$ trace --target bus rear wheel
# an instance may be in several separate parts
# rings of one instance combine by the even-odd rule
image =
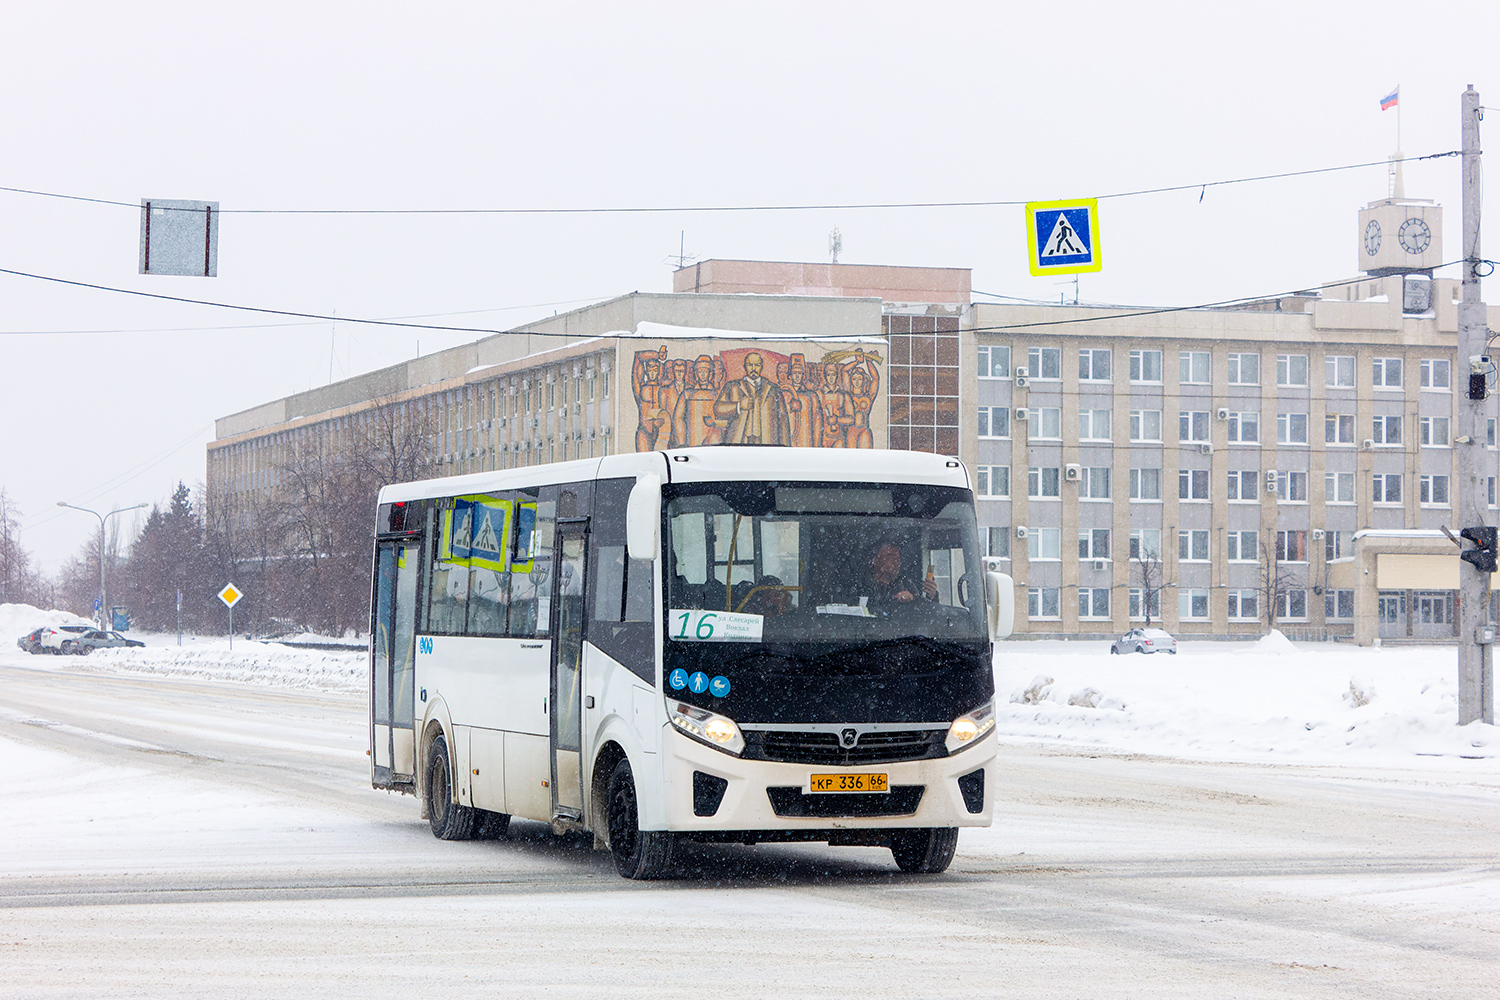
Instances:
[[[434,837],[445,840],[461,840],[472,839],[479,823],[478,811],[454,802],[450,758],[445,738],[439,736],[432,745],[427,769],[426,794],[429,820]]]
[[[675,836],[668,831],[642,831],[639,827],[638,798],[629,761],[622,759],[611,774],[606,800],[610,849],[620,874],[626,878],[644,880],[660,878],[671,869],[675,845]]]
[[[948,868],[954,856],[958,839],[959,828],[933,828],[899,831],[892,837],[891,850],[896,864],[903,872],[921,874],[940,874]]]

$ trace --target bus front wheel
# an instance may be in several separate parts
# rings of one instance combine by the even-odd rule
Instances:
[[[430,825],[435,837],[445,840],[465,840],[474,837],[479,820],[477,811],[454,802],[450,758],[445,738],[439,736],[432,745],[427,770],[426,795]]]
[[[639,827],[638,799],[629,760],[622,759],[616,766],[609,780],[607,798],[607,817],[610,849],[620,875],[632,879],[654,879],[666,875],[672,864],[676,837],[668,831],[642,831]]]
[[[892,837],[891,850],[896,864],[903,872],[922,874],[937,874],[946,870],[954,857],[959,833],[958,828],[933,828],[899,831]]]

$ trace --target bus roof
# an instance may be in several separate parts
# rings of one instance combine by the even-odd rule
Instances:
[[[502,470],[385,486],[380,492],[379,503],[484,493],[596,479],[631,478],[642,472],[657,472],[668,482],[700,482],[758,480],[844,482],[897,482],[970,488],[967,470],[957,458],[902,450],[841,449],[738,446],[711,446],[655,452],[634,453]]]

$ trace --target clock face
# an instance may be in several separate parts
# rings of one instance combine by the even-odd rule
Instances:
[[[1379,222],[1371,219],[1365,229],[1363,243],[1366,254],[1373,257],[1378,253],[1381,243],[1382,234]]]
[[[1415,255],[1425,252],[1429,246],[1431,239],[1431,231],[1425,222],[1419,218],[1408,218],[1400,227],[1398,231],[1398,238],[1401,246],[1407,253]]]

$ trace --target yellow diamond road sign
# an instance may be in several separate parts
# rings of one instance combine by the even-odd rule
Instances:
[[[227,584],[218,594],[219,599],[229,607],[231,608],[243,597],[243,593],[238,590],[233,584]]]

